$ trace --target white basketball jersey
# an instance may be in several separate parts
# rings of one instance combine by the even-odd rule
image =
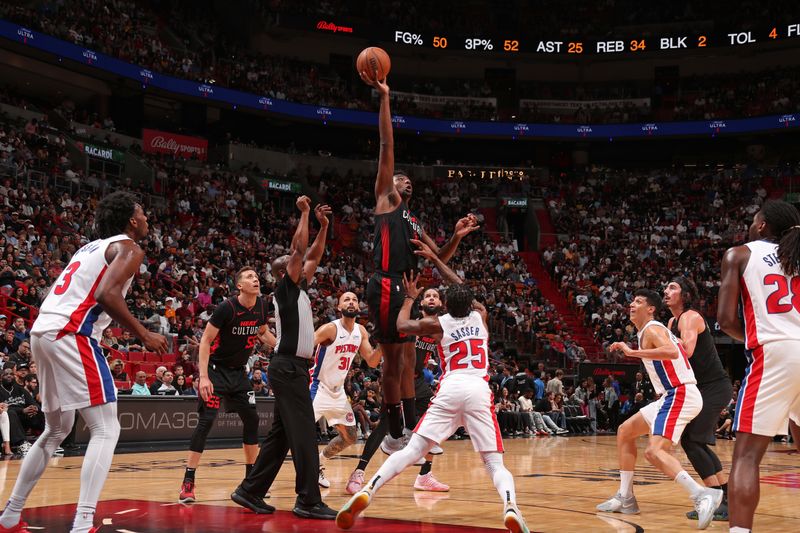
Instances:
[[[438,317],[444,334],[439,346],[440,354],[440,359],[443,363],[443,380],[452,375],[462,375],[473,376],[488,380],[488,334],[481,315],[476,311],[471,311],[468,316],[461,318],[455,318],[448,314]]]
[[[341,318],[332,322],[336,327],[336,337],[331,344],[326,346],[322,345],[318,346],[317,353],[315,359],[315,364],[311,371],[312,378],[311,387],[314,393],[320,382],[329,390],[336,391],[343,386],[354,357],[358,353],[362,340],[362,335],[360,325],[355,323],[352,332],[348,332],[342,324]]]
[[[660,327],[666,330],[672,343],[677,346],[680,354],[677,359],[656,360],[643,358],[642,361],[648,373],[650,380],[656,391],[660,395],[681,385],[696,384],[696,378],[684,349],[678,340],[662,322],[651,320],[637,333],[640,347],[641,347],[643,333],[649,327]]]
[[[787,277],[782,270],[777,254],[778,244],[766,241],[756,241],[745,244],[752,252],[741,278],[741,300],[744,318],[746,348],[751,350],[770,342],[789,340],[800,340],[800,276]]]
[[[77,251],[56,281],[41,306],[39,314],[32,328],[32,333],[40,334],[52,331],[58,331],[60,335],[77,334],[100,340],[103,330],[108,327],[112,320],[95,299],[95,293],[108,268],[105,256],[108,246],[115,242],[131,239],[127,235],[122,234],[109,238],[96,240],[85,245]],[[132,281],[133,277],[126,282],[122,292],[123,299]]]

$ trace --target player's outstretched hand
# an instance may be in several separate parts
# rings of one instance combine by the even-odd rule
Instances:
[[[633,351],[626,343],[622,342],[613,342],[608,348],[608,352],[621,351],[624,355],[629,356]]]
[[[332,213],[332,209],[329,205],[325,204],[318,204],[315,208],[314,212],[317,219],[321,225],[326,226],[329,224],[329,217]]]
[[[309,197],[305,195],[301,195],[296,201],[296,205],[299,210],[304,213],[310,211],[311,201]]]
[[[142,340],[144,345],[147,350],[161,354],[166,353],[168,348],[167,342],[166,338],[162,335],[152,332],[148,332]]]
[[[411,239],[410,242],[415,245],[419,249],[414,251],[415,254],[431,261],[438,257],[428,245],[422,241],[417,239]]]
[[[477,217],[471,213],[466,216],[458,220],[455,227],[455,233],[459,238],[463,238],[470,233],[480,228],[478,224]]]
[[[366,71],[361,71],[360,74],[362,80],[367,84],[373,87],[382,95],[388,95],[390,91],[387,81],[388,78],[384,78],[383,80],[377,80],[377,70],[376,68],[372,79],[368,76]]]
[[[207,402],[212,395],[213,395],[214,389],[213,383],[205,376],[200,376],[198,389],[200,396],[204,402]]]
[[[420,291],[417,285],[419,278],[419,274],[415,274],[412,269],[410,275],[403,273],[403,285],[407,295],[415,300],[418,296]]]

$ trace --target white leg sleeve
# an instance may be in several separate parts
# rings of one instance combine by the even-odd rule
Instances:
[[[366,485],[374,491],[395,477],[404,470],[415,463],[420,458],[426,455],[434,445],[433,441],[427,439],[414,432],[409,442],[403,449],[391,455],[383,464],[378,471]]]
[[[481,457],[490,476],[504,504],[509,502],[514,504],[516,501],[515,486],[512,474],[504,466],[502,453],[498,452],[481,452]]]
[[[5,412],[0,413],[0,433],[2,436],[2,442],[10,442],[10,424],[8,412],[4,411]]]

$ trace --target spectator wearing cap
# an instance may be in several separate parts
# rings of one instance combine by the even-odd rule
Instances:
[[[17,384],[24,387],[25,383],[25,379],[28,375],[30,370],[30,366],[28,362],[24,362],[15,365],[15,378]]]
[[[8,316],[4,314],[0,314],[0,331],[5,331],[7,327],[8,321]]]
[[[146,383],[147,375],[144,371],[138,371],[135,376],[135,381],[131,389],[131,395],[151,396],[150,390]]]
[[[423,371],[423,375],[426,383],[433,387],[438,380],[441,375],[441,371],[438,366],[438,364],[434,359],[429,359],[427,366]]]

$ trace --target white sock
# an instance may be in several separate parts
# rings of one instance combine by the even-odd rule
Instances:
[[[492,479],[494,485],[504,504],[509,503],[514,505],[516,501],[515,486],[512,474],[504,467],[502,453],[498,452],[481,452],[481,456],[488,472]]]
[[[620,471],[620,487],[619,491],[621,496],[628,498],[632,495],[632,489],[633,483],[634,471]]]
[[[74,411],[56,412],[45,413],[45,430],[30,449],[22,463],[17,479],[7,505],[0,519],[0,526],[11,528],[19,523],[22,510],[29,495],[43,473],[56,449],[71,431],[74,420]]]
[[[325,462],[327,458],[324,455],[324,451],[321,451],[319,454],[319,459],[320,467],[324,467],[325,466]]]
[[[373,491],[373,493],[404,470],[412,465],[421,457],[427,454],[433,446],[433,442],[415,433],[405,448],[393,454],[386,460],[373,477],[366,485]]]
[[[736,527],[731,527],[729,530],[730,533],[751,533],[751,529],[739,527],[738,526]]]
[[[113,402],[105,404],[82,409],[81,414],[90,431],[90,438],[81,471],[81,480],[80,493],[72,533],[86,533],[93,525],[93,519],[99,497],[106,480],[113,458],[120,431],[120,427],[117,417],[117,404]]]
[[[686,471],[682,471],[675,477],[675,481],[681,485],[690,495],[693,498],[697,497],[704,488],[696,482]]]
[[[10,421],[9,416],[7,411],[0,414],[0,433],[2,436],[2,441],[6,442],[10,441]]]

